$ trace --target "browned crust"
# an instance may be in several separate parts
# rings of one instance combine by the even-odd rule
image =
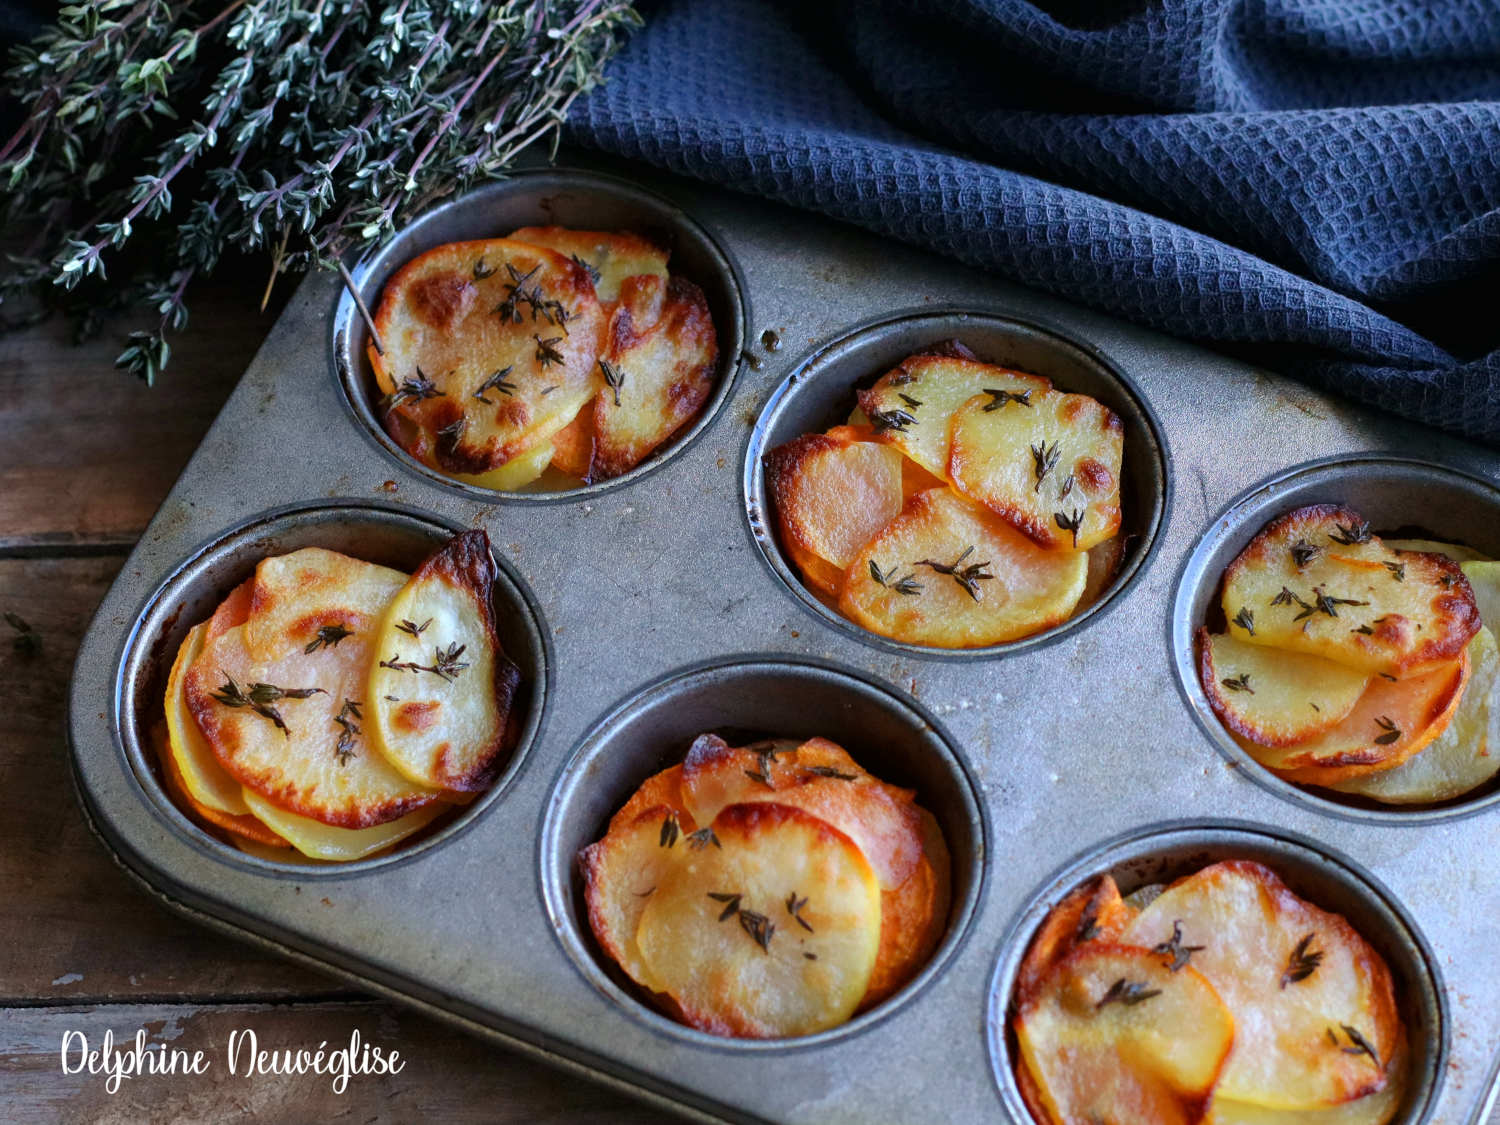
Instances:
[[[1196,628],[1194,637],[1200,683],[1217,718],[1228,729],[1246,740],[1271,748],[1279,748],[1293,745],[1312,736],[1306,735],[1297,736],[1289,735],[1272,737],[1242,721],[1231,709],[1213,665],[1211,650],[1211,635],[1205,627]],[[1334,722],[1322,729],[1327,730],[1338,723]]]
[[[616,832],[613,822],[604,838],[581,849],[576,856],[577,867],[583,884],[586,911],[591,930],[603,951],[622,968],[623,951],[606,924],[604,907],[602,901],[606,893],[602,876],[603,858],[609,846],[609,837]],[[664,804],[641,809],[629,822],[620,826],[622,830],[647,820],[664,821],[676,811]]]
[[[796,491],[799,486],[802,466],[816,454],[837,452],[847,444],[825,434],[811,433],[802,435],[769,451],[763,457],[767,483],[777,517],[777,525],[784,539],[795,542],[804,551],[816,553],[798,526],[791,521],[788,514],[796,502]]]
[[[1113,878],[1105,874],[1093,877],[1073,889],[1049,911],[1034,935],[1017,973],[1013,1002],[1017,1006],[1027,1002],[1043,984],[1055,965],[1086,941],[1117,939],[1137,913],[1125,903]]]

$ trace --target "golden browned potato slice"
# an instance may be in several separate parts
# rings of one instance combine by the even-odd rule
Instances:
[[[447,473],[482,474],[500,467],[555,435],[603,385],[597,367],[605,318],[585,267],[552,250],[516,241],[490,240],[443,245],[412,260],[388,282],[374,318],[386,348],[376,376],[389,390],[381,412],[391,437],[414,457]]]
[[[591,929],[604,952],[633,980],[652,991],[661,991],[636,945],[636,932],[649,898],[660,889],[675,870],[679,853],[693,849],[693,843],[682,838],[680,813],[668,805],[635,808],[630,821],[622,821],[618,813],[604,838],[580,851],[578,859]]]
[[[1289,746],[1334,728],[1353,711],[1372,678],[1368,673],[1315,656],[1244,643],[1226,635],[1212,635],[1200,627],[1197,636],[1200,679],[1210,703],[1222,723],[1236,734],[1265,747]]]
[[[1462,545],[1431,540],[1415,539],[1387,539],[1382,540],[1386,547],[1395,551],[1438,554],[1460,563],[1475,561],[1484,561],[1486,557],[1479,552]]]
[[[800,808],[832,825],[855,842],[875,871],[884,890],[898,888],[912,875],[923,854],[921,822],[911,792],[886,785],[856,766],[837,745],[819,738],[789,751],[773,753],[729,746],[723,740],[708,734],[694,741],[684,762],[681,783],[682,801],[697,824],[712,824],[720,810],[729,805],[767,801]]]
[[[504,763],[506,725],[520,678],[518,668],[506,657],[496,631],[492,598],[496,570],[485,531],[476,529],[457,535],[425,561],[390,602],[379,627],[366,690],[371,744],[402,774],[422,786],[473,792],[488,787]]]
[[[1306,1110],[1274,1109],[1215,1097],[1208,1120],[1209,1125],[1386,1125],[1401,1107],[1408,1083],[1408,1052],[1403,1042],[1389,1068],[1389,1079],[1384,1088],[1377,1093],[1327,1108]]]
[[[204,648],[209,624],[205,622],[193,628],[182,643],[169,675],[165,699],[168,769],[195,803],[228,817],[243,817],[249,813],[241,794],[241,786],[219,763],[188,707],[185,691],[188,670]]]
[[[949,476],[952,416],[962,405],[989,388],[1004,394],[1010,409],[1026,409],[1020,404],[1050,392],[1051,382],[1043,378],[952,355],[912,355],[858,396],[860,409],[881,440],[893,444],[926,471],[946,482]],[[989,396],[999,402],[1002,395]]]
[[[1114,536],[1122,522],[1119,491],[1123,449],[1123,425],[1116,414],[1091,397],[1048,390],[1032,397],[1025,406],[1013,400],[998,405],[995,396],[977,395],[953,413],[948,474],[960,491],[983,504],[1042,547],[1085,550]]]
[[[321,548],[307,548],[262,560],[257,566],[251,586],[248,614],[244,622],[244,645],[257,660],[276,661],[294,650],[336,650],[351,636],[363,634],[367,642],[386,605],[407,580],[405,573]]]
[[[1500,653],[1490,629],[1482,628],[1469,645],[1470,679],[1447,727],[1423,749],[1391,769],[1331,783],[1330,788],[1393,804],[1429,803],[1451,799],[1479,787],[1500,772]]]
[[[569,424],[555,434],[550,443],[553,450],[551,466],[557,470],[577,478],[586,483],[591,480],[594,451],[593,408],[586,405]]]
[[[878,953],[881,903],[877,878],[857,846],[841,832],[802,809],[770,803],[727,806],[711,824],[720,846],[675,849],[675,866],[648,897],[635,937],[653,984],[672,998],[688,1024],[718,1035],[771,1038],[810,1034],[847,1021],[865,995]]]
[[[363,828],[335,827],[311,818],[300,816],[276,805],[247,787],[244,792],[245,800],[255,816],[300,853],[310,858],[324,861],[347,862],[367,857],[388,848],[421,830],[452,807],[440,802],[427,805],[388,822]]]
[[[498,468],[475,474],[453,472],[449,474],[455,479],[498,491],[516,491],[534,483],[555,459],[555,441],[543,441],[518,454],[514,458]]]
[[[899,515],[859,552],[848,571],[838,607],[845,616],[872,632],[905,642],[952,648],[980,647],[1025,637],[1068,619],[1084,590],[1088,565],[1086,552],[1044,551],[990,511],[944,487],[915,494]]]
[[[1460,702],[1470,673],[1467,653],[1458,660],[1395,682],[1376,676],[1355,707],[1336,727],[1306,740],[1283,747],[1269,748],[1239,740],[1258,761],[1298,783],[1325,785],[1393,768],[1418,753],[1444,732]]]
[[[623,281],[640,275],[651,275],[665,279],[668,273],[668,252],[635,233],[576,230],[557,226],[537,226],[517,229],[508,236],[511,240],[545,247],[584,264],[588,269],[599,300],[606,302],[617,300]]]
[[[1040,986],[1056,964],[1085,942],[1094,941],[1115,944],[1138,912],[1123,900],[1114,879],[1108,875],[1099,875],[1087,881],[1071,891],[1050,910],[1032,939],[1017,973],[1016,994],[1018,998],[1030,995]]]
[[[1231,635],[1242,641],[1316,655],[1370,672],[1400,675],[1453,659],[1463,650],[1481,622],[1472,591],[1458,564],[1439,555],[1391,551],[1369,532],[1367,523],[1354,511],[1332,505],[1316,505],[1292,511],[1267,525],[1226,570],[1222,603]]]
[[[1386,1083],[1386,1069],[1402,1039],[1390,974],[1381,958],[1343,917],[1319,909],[1294,895],[1271,870],[1250,861],[1217,863],[1175,883],[1138,915],[1121,940],[1147,949],[1168,944],[1203,947],[1191,953],[1189,966],[1207,978],[1234,1016],[1234,1047],[1218,1081],[1217,1097],[1277,1109],[1310,1109],[1332,1106],[1379,1092]]]
[[[845,441],[823,434],[806,434],[772,450],[765,458],[768,485],[772,494],[783,542],[796,552],[809,553],[824,561],[840,577],[863,546],[901,512],[903,503],[902,466],[904,459],[897,449],[874,441]]]
[[[837,599],[844,583],[845,571],[803,547],[797,541],[784,537],[781,541],[788,559],[807,586],[827,604],[836,607]]]
[[[181,809],[206,826],[220,829],[229,834],[231,840],[249,840],[271,848],[287,849],[288,843],[247,811],[242,814],[228,814],[196,800],[190,791],[168,745],[168,738],[165,723],[153,725],[150,734],[158,757],[168,794],[176,801]]]
[[[691,834],[697,826],[683,803],[681,788],[683,768],[681,764],[677,764],[650,777],[637,788],[625,805],[614,814],[610,821],[608,831],[612,832],[629,825],[643,812],[659,807],[670,809],[677,816],[680,834]]]
[[[1218,1077],[1235,1040],[1236,1022],[1212,985],[1190,965],[1173,973],[1162,957],[1146,950],[1094,941],[1081,946],[1058,962],[1031,995],[1019,999],[1014,1024],[1022,1063],[1033,1081],[1026,1084],[1047,1119],[1068,1124],[1105,1120],[1113,1125],[1190,1125],[1203,1120]]]
[[[875,965],[858,1010],[867,1010],[904,986],[924,965],[940,940],[946,926],[949,900],[949,883],[924,854],[910,877],[898,889],[881,891],[880,942]]]
[[[594,401],[594,450],[592,473],[596,479],[608,479],[630,471],[700,411],[712,392],[718,355],[717,336],[703,291],[689,281],[675,277],[663,282],[649,278],[655,286],[666,286],[659,316],[648,326],[634,318],[639,305],[628,289],[611,315],[599,371],[606,385]]]

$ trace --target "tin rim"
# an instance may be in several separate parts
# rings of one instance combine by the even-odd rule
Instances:
[[[299,880],[356,876],[425,855],[461,836],[509,791],[524,771],[543,730],[551,694],[553,659],[544,619],[528,586],[507,560],[491,550],[497,566],[496,607],[502,613],[501,633],[510,635],[506,653],[523,668],[523,685],[530,685],[526,717],[510,759],[494,783],[468,805],[440,818],[440,827],[385,854],[342,863],[285,863],[258,858],[218,839],[196,825],[163,790],[145,732],[155,694],[185,631],[208,613],[263,558],[275,553],[284,536],[298,540],[289,550],[340,534],[357,535],[360,530],[388,537],[379,553],[419,559],[465,527],[457,522],[396,504],[350,498],[284,506],[264,511],[199,544],[158,583],[136,613],[135,623],[123,640],[113,679],[113,721],[116,749],[141,798],[158,822],[201,853],[257,873]]]
[[[543,812],[537,847],[541,900],[553,933],[571,964],[592,986],[653,1032],[697,1047],[726,1052],[787,1052],[828,1046],[867,1031],[904,1008],[949,969],[969,937],[988,880],[990,827],[988,813],[971,772],[940,722],[914,701],[900,698],[876,680],[829,661],[778,654],[738,654],[698,663],[670,672],[625,698],[594,723],[558,772]],[[918,786],[918,802],[937,819],[952,857],[952,891],[947,932],[922,968],[896,993],[840,1025],[818,1033],[782,1039],[748,1039],[717,1036],[679,1024],[646,1003],[597,945],[585,917],[575,860],[578,849],[599,839],[608,817],[626,802],[635,785],[657,770],[680,760],[687,741],[656,742],[638,746],[625,780],[600,801],[602,816],[578,808],[588,785],[597,786],[600,768],[627,755],[632,728],[646,723],[693,692],[714,694],[757,677],[785,677],[881,711],[889,721],[904,728],[911,744],[897,755],[942,778],[948,801],[940,811],[928,790]],[[824,735],[840,741],[832,720],[814,720],[817,730],[802,731],[794,721],[772,729],[758,719],[761,734]],[[725,716],[733,709],[710,704],[709,710]]]
[[[559,195],[575,191],[598,206],[611,204],[650,218],[637,224],[671,232],[675,254],[685,242],[703,266],[683,275],[698,283],[709,299],[720,341],[715,390],[692,423],[634,469],[615,478],[575,488],[543,492],[497,491],[454,479],[418,461],[394,443],[380,423],[373,408],[373,377],[364,354],[368,330],[347,287],[339,290],[333,310],[329,340],[329,367],[345,402],[362,431],[402,472],[455,492],[468,499],[491,503],[556,503],[583,500],[635,482],[673,460],[696,441],[716,421],[736,382],[747,332],[748,303],[741,271],[721,240],[708,227],[666,197],[618,177],[578,169],[550,168],[515,171],[509,177],[428,209],[352,266],[349,274],[369,308],[374,305],[386,280],[413,256],[458,237],[494,237],[518,226],[556,221],[550,211]],[[489,214],[510,204],[515,221],[497,216],[479,231],[472,230],[473,213]]]
[[[985,1030],[992,1072],[1004,1106],[1016,1122],[1032,1122],[1015,1080],[1009,1013],[1019,965],[1046,913],[1067,893],[1095,874],[1115,874],[1123,894],[1151,882],[1170,881],[1223,859],[1242,858],[1264,863],[1282,877],[1293,891],[1319,907],[1343,914],[1352,911],[1363,916],[1348,921],[1381,955],[1391,971],[1412,1056],[1409,1065],[1412,1082],[1402,1114],[1392,1120],[1397,1125],[1422,1125],[1430,1119],[1441,1091],[1450,1051],[1450,1015],[1437,958],[1412,916],[1391,891],[1353,859],[1323,843],[1285,829],[1241,821],[1175,820],[1144,826],[1096,844],[1055,872],[1031,895],[1006,930],[986,995]]]
[[[1155,557],[1170,510],[1172,490],[1171,458],[1165,434],[1149,402],[1132,381],[1103,351],[1057,326],[1036,319],[966,308],[903,310],[860,324],[806,356],[771,394],[750,432],[743,458],[742,493],[748,531],[764,563],[804,609],[820,621],[869,646],[916,657],[973,661],[1002,657],[1045,647],[1099,619],[1121,602]],[[785,418],[814,384],[826,384],[822,401],[831,405],[851,394],[855,382],[876,377],[912,351],[912,342],[879,360],[893,338],[928,343],[960,337],[968,345],[976,333],[988,334],[992,345],[974,347],[982,359],[996,352],[1006,338],[1049,351],[1054,365],[1071,366],[1099,385],[1089,389],[1074,386],[1066,375],[1063,389],[1102,394],[1126,427],[1125,479],[1137,482],[1137,498],[1146,497],[1142,512],[1128,517],[1119,534],[1135,538],[1111,582],[1092,604],[1056,626],[1010,642],[981,647],[957,649],[901,642],[868,631],[820,602],[809,590],[781,550],[762,460],[768,450],[808,430],[782,433]]]

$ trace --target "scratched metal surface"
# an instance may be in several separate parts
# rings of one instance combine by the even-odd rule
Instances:
[[[1306,460],[1380,450],[1500,481],[1500,458],[1477,447],[1333,400],[1273,375],[835,224],[717,190],[623,169],[703,222],[737,263],[744,282],[751,354],[723,404],[695,441],[649,473],[599,494],[547,503],[484,500],[435,481],[394,459],[350,408],[328,358],[338,281],[322,274],[305,281],[103,602],[78,655],[69,721],[76,779],[95,828],[127,868],[183,909],[514,1044],[702,1116],[806,1122],[991,1121],[1007,1116],[991,1060],[991,985],[1015,925],[1062,866],[1102,842],[1169,819],[1249,822],[1323,844],[1368,870],[1413,917],[1436,956],[1451,1027],[1433,1122],[1482,1122],[1500,1036],[1500,947],[1493,941],[1495,810],[1412,826],[1349,818],[1258,784],[1207,737],[1178,681],[1170,620],[1187,558],[1217,519],[1238,495]],[[733,653],[824,661],[913,704],[951,744],[975,783],[986,840],[972,846],[977,889],[966,931],[953,937],[945,961],[891,1012],[811,1043],[750,1046],[695,1037],[662,1022],[578,966],[576,920],[548,900],[565,873],[565,799],[620,780],[565,772],[572,754],[639,691],[676,670]],[[153,592],[196,548],[269,509],[342,497],[404,506],[456,524],[487,527],[496,550],[531,590],[550,641],[553,678],[540,731],[508,785],[451,838],[398,863],[292,875],[232,857],[164,807],[116,726],[121,655]],[[1110,609],[1045,645],[970,661],[887,649],[813,615],[768,567],[749,529],[740,479],[752,428],[769,395],[810,355],[864,321],[936,307],[1048,322],[1097,349],[1129,377],[1160,420],[1170,454],[1172,496],[1156,550]],[[1459,536],[1500,554],[1500,519],[1480,528],[1431,528]],[[758,345],[767,328],[783,342],[774,353]]]

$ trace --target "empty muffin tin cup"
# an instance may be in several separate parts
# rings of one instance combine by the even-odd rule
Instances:
[[[369,436],[405,470],[476,500],[535,502],[572,500],[637,480],[681,452],[707,428],[729,396],[744,346],[746,311],[738,269],[726,251],[706,228],[666,198],[614,177],[592,172],[543,169],[512,173],[507,179],[475,190],[426,211],[350,269],[355,288],[373,315],[387,280],[414,257],[448,242],[499,238],[523,226],[554,225],[578,229],[635,232],[670,250],[669,271],[696,283],[704,292],[717,333],[719,354],[714,391],[698,416],[640,465],[619,477],[567,490],[502,492],[455,480],[413,458],[388,436],[376,411],[380,396],[368,358],[369,330],[351,293],[342,289],[332,317],[331,363],[351,409]]]
[[[434,822],[435,826],[383,855],[346,863],[314,864],[260,859],[214,837],[194,824],[165,791],[149,728],[162,717],[166,680],[180,645],[192,627],[207,619],[230,591],[253,574],[260,560],[308,547],[323,547],[366,561],[410,572],[463,526],[393,505],[354,500],[280,508],[259,515],[195,550],[149,597],[126,641],[115,685],[116,726],[124,755],[152,806],[171,830],[220,859],[259,871],[294,874],[297,879],[350,875],[417,856],[454,839],[496,802],[517,776],[541,728],[551,667],[550,651],[534,600],[515,571],[500,557],[493,598],[497,629],[505,653],[520,669],[518,737],[514,751],[497,780],[469,804]]]
[[[553,930],[568,956],[594,986],[657,1030],[700,1045],[740,1050],[780,1050],[825,1044],[858,1033],[896,1011],[942,972],[964,940],[980,900],[986,867],[987,820],[974,783],[937,721],[913,703],[852,672],[808,658],[733,657],[672,673],[629,698],[597,723],[561,771],[544,817],[539,852],[543,895]],[[843,1025],[814,1035],[775,1040],[726,1039],[683,1026],[660,1014],[597,945],[589,925],[576,859],[580,849],[604,836],[609,820],[646,778],[683,760],[692,741],[705,732],[717,732],[735,745],[769,737],[826,737],[845,747],[856,762],[882,781],[916,790],[916,801],[937,819],[952,857],[952,898],[946,934],[928,962],[901,991]]]
[[[1153,556],[1169,505],[1170,483],[1167,443],[1154,413],[1126,375],[1099,350],[1056,329],[1034,322],[982,312],[925,310],[891,317],[856,329],[809,355],[771,395],[750,435],[743,471],[743,492],[750,532],[768,566],[811,613],[829,624],[869,644],[918,656],[971,660],[1013,653],[1045,645],[1098,618],[1116,603]],[[1057,626],[1018,640],[981,648],[949,649],[896,641],[863,629],[823,603],[809,589],[783,551],[774,503],[769,494],[763,457],[771,450],[803,434],[821,432],[847,421],[856,404],[856,389],[867,387],[907,357],[952,339],[963,343],[983,361],[1050,378],[1058,390],[1091,396],[1120,416],[1124,429],[1121,493],[1123,557],[1112,580],[1094,602]]]
[[[1279,829],[1239,822],[1175,821],[1141,828],[1094,847],[1049,879],[1014,921],[1005,938],[989,992],[987,1029],[993,1072],[1006,1108],[1015,1122],[1031,1122],[1013,1073],[1018,1051],[1009,1023],[1019,965],[1045,915],[1069,892],[1096,874],[1113,875],[1123,895],[1150,884],[1170,883],[1220,861],[1240,859],[1258,862],[1274,871],[1293,892],[1318,907],[1343,916],[1381,956],[1391,971],[1399,1014],[1409,1039],[1409,1089],[1403,1106],[1392,1118],[1393,1125],[1420,1125],[1428,1120],[1436,1105],[1449,1051],[1449,1017],[1441,977],[1431,948],[1413,920],[1391,892],[1349,858],[1314,840]]]
[[[1173,660],[1181,692],[1203,731],[1223,755],[1255,781],[1279,796],[1333,815],[1376,823],[1417,825],[1476,813],[1500,803],[1500,777],[1471,792],[1433,805],[1390,805],[1326,789],[1305,788],[1283,780],[1261,766],[1232,738],[1213,711],[1199,679],[1194,634],[1199,625],[1218,633],[1225,627],[1220,602],[1224,570],[1270,521],[1297,508],[1318,503],[1342,504],[1357,512],[1381,538],[1420,538],[1466,545],[1489,557],[1500,558],[1500,489],[1484,480],[1436,464],[1378,454],[1365,454],[1326,459],[1297,466],[1258,484],[1232,501],[1203,533],[1179,576],[1171,627]]]

